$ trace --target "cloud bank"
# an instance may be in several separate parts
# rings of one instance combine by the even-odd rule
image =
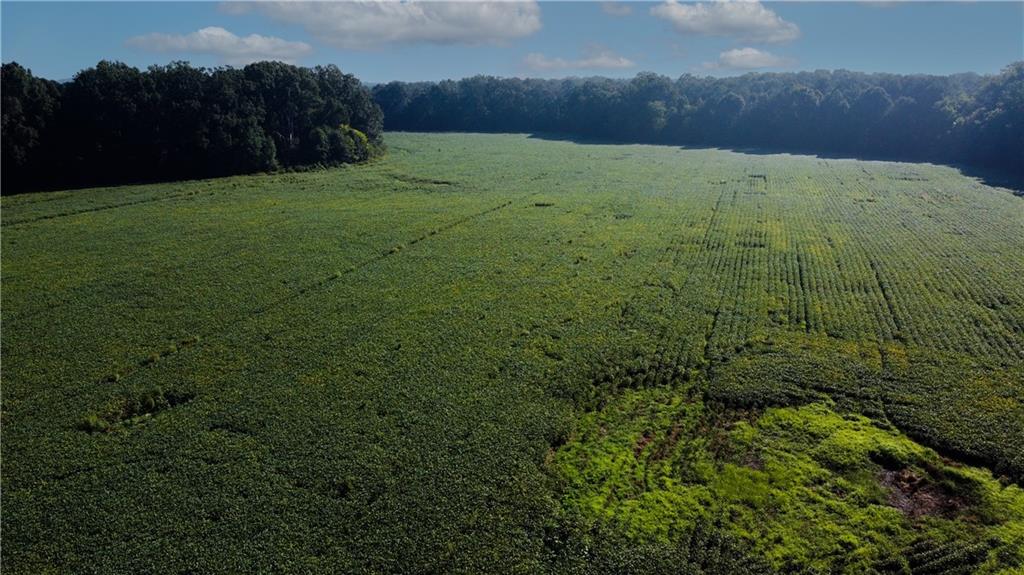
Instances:
[[[733,49],[720,53],[717,61],[703,64],[706,69],[738,70],[752,70],[768,68],[784,68],[794,65],[793,60],[750,47]]]
[[[606,2],[601,2],[600,5],[603,12],[609,15],[620,17],[631,15],[633,11],[632,6],[625,2],[620,2],[608,1]]]
[[[126,42],[127,46],[155,52],[207,54],[215,56],[224,64],[242,65],[261,60],[273,60],[292,62],[311,53],[313,49],[308,43],[284,40],[280,38],[253,34],[244,37],[240,37],[221,27],[206,27],[190,34],[178,35],[155,33],[129,38]]]
[[[573,70],[605,70],[622,69],[635,67],[635,62],[596,45],[587,49],[582,58],[572,60],[556,57],[549,57],[540,53],[531,53],[526,56],[523,62],[524,67],[531,71],[538,72],[543,72]]]
[[[723,36],[753,42],[773,43],[790,41],[799,37],[800,31],[796,24],[786,21],[757,1],[727,0],[689,4],[683,4],[675,0],[666,0],[665,2],[651,8],[651,14],[669,22],[677,32],[684,35]]]
[[[361,0],[337,2],[256,2],[223,4],[222,10],[229,13],[259,12],[278,22],[301,26],[319,41],[344,49],[372,49],[391,44],[475,44],[500,43],[532,34],[541,28],[540,9],[536,1],[497,1],[475,2],[454,1],[438,2],[383,0]]]

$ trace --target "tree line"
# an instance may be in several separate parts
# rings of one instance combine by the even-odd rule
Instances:
[[[364,161],[380,150],[383,117],[369,90],[357,79],[333,66],[303,68],[276,62],[259,62],[240,68],[201,69],[182,62],[140,70],[122,63],[102,61],[97,66],[81,71],[70,82],[62,83],[36,77],[17,63],[3,64],[0,85],[2,104],[2,189],[5,194],[46,189],[211,177],[314,165],[327,165]]]
[[[675,80],[652,73],[642,73],[631,79],[579,78],[552,80],[478,76],[457,81],[409,83],[395,82],[374,86],[373,96],[383,109],[388,130],[445,131],[537,132],[608,141],[771,149],[892,159],[957,163],[997,170],[1006,176],[1024,177],[1024,62],[1016,62],[994,77],[965,73],[951,76],[868,74],[840,70],[791,73],[755,73],[726,78],[683,76]]]
[[[200,69],[181,62],[139,70],[121,63],[103,61],[65,83],[35,77],[16,62],[2,66],[2,192],[11,193],[53,188],[211,177],[287,168],[364,161],[380,149],[385,116],[388,130],[530,132],[609,141],[768,149],[968,164],[1024,180],[1024,62],[1013,63],[998,75],[957,74],[952,76],[865,74],[839,70],[716,78],[685,75],[676,79],[644,72],[631,79],[579,78],[552,80],[478,76],[457,81],[380,84],[371,91],[333,65],[303,68],[276,62],[260,62],[240,68]]]

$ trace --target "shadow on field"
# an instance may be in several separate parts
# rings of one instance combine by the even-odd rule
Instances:
[[[656,145],[674,147],[686,150],[720,150],[751,155],[790,155],[807,156],[821,159],[869,161],[928,164],[946,166],[955,169],[965,176],[976,179],[986,186],[1006,188],[1016,196],[1024,197],[1024,175],[1009,174],[982,167],[960,164],[940,162],[919,158],[863,153],[840,153],[794,148],[748,147],[723,145],[719,146],[681,145],[657,142],[641,142],[601,138],[595,138],[559,133],[531,133],[528,138],[543,140],[568,142],[584,145]]]

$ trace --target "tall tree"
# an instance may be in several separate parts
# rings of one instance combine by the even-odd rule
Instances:
[[[77,186],[204,177],[275,169],[283,167],[363,161],[380,148],[383,115],[368,90],[353,77],[332,66],[307,69],[276,62],[261,62],[241,68],[202,69],[179,62],[142,71],[121,63],[103,61],[93,68],[82,71],[64,86],[36,78],[18,64],[3,65],[3,192],[10,193],[60,186]]]
[[[52,175],[45,172],[45,157],[49,152],[46,146],[52,142],[49,133],[55,129],[55,119],[60,110],[61,91],[60,85],[54,82],[34,77],[30,71],[15,63],[3,64],[0,76],[0,123],[3,175],[2,187],[6,193],[20,191],[31,186],[34,181],[50,181]]]

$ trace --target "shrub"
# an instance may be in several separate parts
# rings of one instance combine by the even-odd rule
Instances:
[[[332,130],[329,136],[329,160],[336,163],[348,163],[365,161],[370,158],[372,150],[369,140],[365,133],[346,124],[342,124],[336,130]]]
[[[85,416],[78,426],[80,430],[90,433],[108,432],[111,428],[111,424],[103,418],[93,414]]]

